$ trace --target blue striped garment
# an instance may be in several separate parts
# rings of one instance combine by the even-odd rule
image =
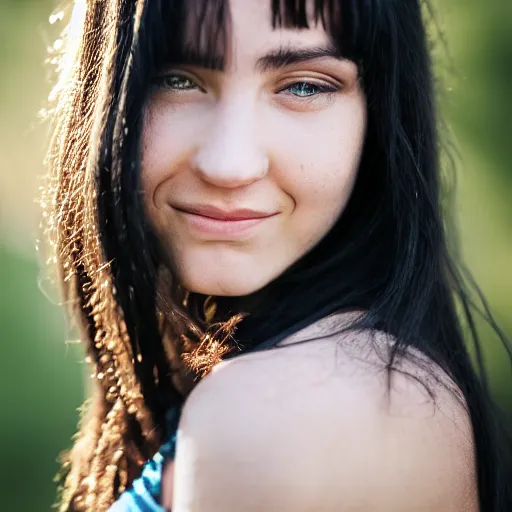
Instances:
[[[161,483],[163,466],[166,461],[173,460],[175,456],[176,446],[177,430],[181,408],[176,407],[169,410],[166,416],[166,421],[168,430],[170,437],[161,447],[152,459],[145,464],[140,476],[134,480],[131,487],[121,494],[118,500],[110,507],[108,512],[166,512],[160,503],[161,493]]]

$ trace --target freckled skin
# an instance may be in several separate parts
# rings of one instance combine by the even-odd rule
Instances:
[[[360,158],[366,125],[366,103],[358,82],[357,69],[354,63],[331,57],[313,60],[266,72],[255,69],[255,61],[263,54],[281,47],[307,48],[330,42],[321,24],[308,30],[272,29],[269,21],[270,3],[257,0],[231,0],[233,26],[224,72],[189,66],[169,67],[164,74],[183,73],[202,89],[176,90],[160,87],[151,96],[145,117],[143,136],[142,178],[146,211],[164,250],[176,265],[182,285],[189,290],[205,294],[239,296],[257,291],[277,277],[321,240],[342,213],[353,187]],[[237,239],[213,239],[190,230],[183,218],[171,205],[183,203],[217,205],[227,210],[245,208],[279,213]],[[318,85],[339,86],[337,92],[303,97],[297,94],[297,88],[285,89],[303,81]]]

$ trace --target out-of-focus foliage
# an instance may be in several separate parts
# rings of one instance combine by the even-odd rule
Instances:
[[[48,80],[47,49],[57,37],[60,27],[49,26],[48,19],[57,4],[52,0],[2,0],[0,7],[0,330],[2,353],[0,360],[0,401],[2,414],[0,424],[0,492],[2,509],[29,512],[48,511],[54,498],[52,478],[58,469],[56,458],[60,450],[68,447],[77,419],[76,409],[82,401],[85,375],[81,347],[64,343],[70,336],[62,311],[43,295],[38,286],[41,264],[34,248],[38,233],[37,176],[45,172],[42,165],[48,129],[38,121],[38,111],[45,106],[45,99],[50,87]],[[508,197],[512,179],[512,144],[511,133],[512,103],[509,92],[512,81],[512,2],[467,0],[433,1],[438,23],[447,45],[437,41],[434,46],[437,73],[439,77],[441,114],[449,123],[451,144],[457,146],[458,194],[457,212],[464,258],[487,296],[498,320],[512,337],[512,203]],[[486,355],[496,396],[512,412],[511,375],[505,354],[489,329],[482,327],[482,337],[486,345]]]
[[[43,285],[52,300],[47,299],[40,290],[41,264],[35,250],[39,219],[39,209],[36,203],[39,182],[37,177],[43,173],[43,161],[48,130],[39,119],[39,110],[44,107],[50,86],[48,82],[47,47],[52,44],[60,29],[49,26],[48,19],[56,4],[51,0],[1,0],[0,5],[0,336],[2,354],[0,358],[0,510],[25,512],[48,512],[55,499],[55,485],[52,480],[58,470],[57,457],[60,451],[69,446],[77,423],[77,410],[83,399],[84,369],[82,348],[64,341],[70,336],[62,309],[53,304],[59,297],[50,282]]]
[[[34,262],[9,251],[5,246],[0,246],[0,333],[2,345],[2,356],[0,360],[1,383],[0,388],[1,419],[0,426],[0,451],[1,455],[0,482],[2,509],[16,511],[48,511],[54,497],[52,478],[57,471],[56,456],[68,443],[77,423],[76,410],[81,401],[83,368],[81,351],[75,345],[64,345],[65,330],[59,324],[62,320],[57,308],[43,298],[37,286],[38,268]]]
[[[509,93],[512,76],[512,3],[492,0],[484,5],[476,0],[433,0],[438,37],[434,41],[436,71],[439,81],[440,114],[449,126],[449,133],[443,140],[444,145],[451,146],[450,153],[456,157],[457,193],[455,208],[461,241],[462,256],[487,298],[497,320],[510,339],[512,335],[512,268],[512,205],[508,192],[512,183],[512,138],[511,133],[512,103]],[[512,412],[512,393],[510,363],[497,338],[484,323],[480,321],[479,325],[492,385],[499,401]]]

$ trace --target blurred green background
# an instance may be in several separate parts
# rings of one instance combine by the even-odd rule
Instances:
[[[2,419],[0,423],[0,493],[3,509],[25,512],[49,511],[54,498],[52,478],[57,471],[56,455],[69,445],[77,420],[76,410],[84,395],[85,371],[81,346],[65,341],[73,338],[62,311],[55,303],[58,296],[50,281],[40,282],[43,277],[41,258],[35,251],[40,212],[35,200],[38,196],[38,177],[44,173],[42,162],[48,137],[47,128],[37,117],[50,89],[47,49],[59,35],[59,23],[51,27],[47,20],[58,4],[49,0],[0,0],[0,333],[2,344],[0,363],[0,399]],[[458,147],[458,190],[456,208],[464,258],[484,291],[497,319],[512,338],[512,202],[508,199],[512,181],[512,101],[509,94],[512,81],[512,1],[490,0],[484,4],[476,0],[439,0],[433,3],[437,8],[437,21],[446,44],[436,42],[434,49],[439,78],[442,115],[449,125],[451,141]],[[481,328],[495,395],[508,412],[512,411],[512,380],[507,358],[495,336],[486,327]]]

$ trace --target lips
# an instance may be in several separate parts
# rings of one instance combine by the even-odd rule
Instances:
[[[228,211],[211,205],[180,205],[173,207],[181,212],[193,214],[221,221],[239,221],[255,219],[260,219],[270,217],[276,214],[278,212],[269,212],[244,208],[241,208]]]

